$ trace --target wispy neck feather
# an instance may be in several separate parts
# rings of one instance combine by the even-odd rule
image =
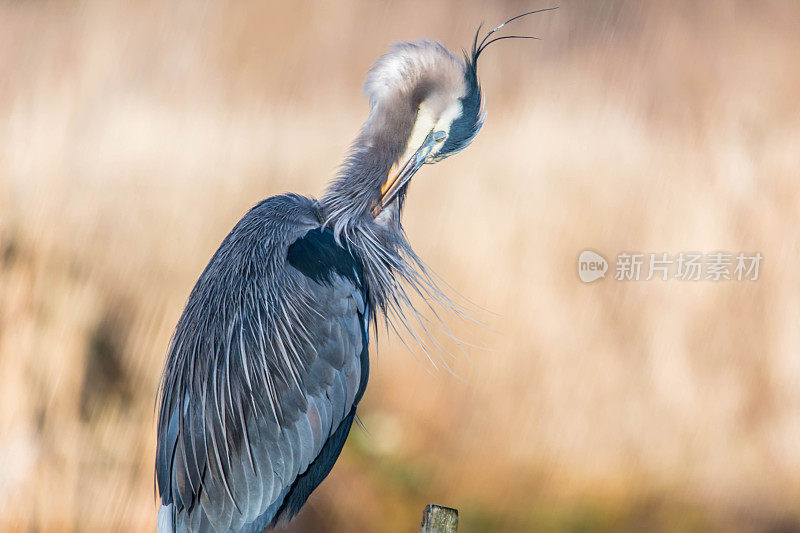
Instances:
[[[362,262],[371,316],[369,317],[377,328],[378,316],[385,318],[386,328],[396,334],[413,353],[420,349],[435,368],[441,365],[449,369],[447,363],[441,356],[446,350],[440,343],[436,330],[453,340],[460,342],[450,331],[440,317],[442,311],[457,319],[464,318],[472,320],[466,308],[454,301],[438,283],[439,278],[413,250],[400,223],[399,215],[394,215],[390,225],[377,224],[368,216],[341,227],[337,239],[348,247]],[[433,316],[432,322],[413,302],[423,302]],[[439,355],[435,361],[432,354]]]

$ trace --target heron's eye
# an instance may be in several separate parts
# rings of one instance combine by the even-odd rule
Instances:
[[[445,132],[443,131],[437,131],[439,132],[435,132],[433,137],[436,142],[441,142],[445,140],[446,136]]]

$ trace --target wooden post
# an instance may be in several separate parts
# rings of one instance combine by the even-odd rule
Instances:
[[[428,504],[424,510],[419,533],[456,533],[458,525],[458,511],[455,509],[432,504]]]

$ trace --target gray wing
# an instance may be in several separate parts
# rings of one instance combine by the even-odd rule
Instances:
[[[176,330],[163,378],[156,471],[162,506],[159,515],[159,529],[182,531],[223,530],[257,531],[297,513],[310,494],[331,469],[342,448],[367,381],[368,366],[366,294],[359,259],[334,241],[331,231],[317,226],[317,219],[307,215],[301,199],[290,197],[300,207],[289,205],[289,217],[268,200],[251,210],[228,236],[197,283]]]

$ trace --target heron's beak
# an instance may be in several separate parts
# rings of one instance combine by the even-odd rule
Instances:
[[[373,217],[377,217],[383,209],[391,203],[402,189],[425,162],[433,147],[436,143],[434,132],[431,132],[419,148],[409,156],[393,165],[384,184],[381,189],[381,194],[378,202],[372,210]]]

